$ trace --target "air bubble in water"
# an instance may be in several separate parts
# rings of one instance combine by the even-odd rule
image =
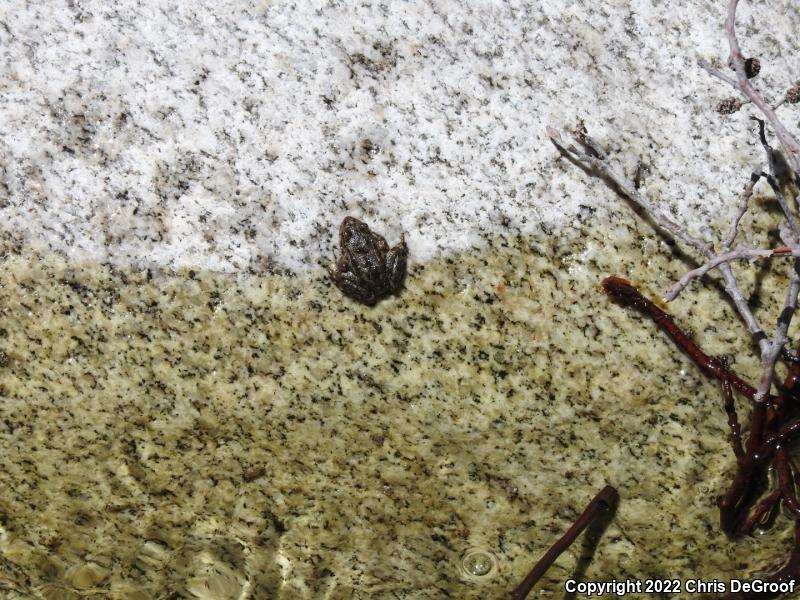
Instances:
[[[480,550],[470,550],[462,557],[462,567],[466,574],[478,577],[483,577],[487,575],[494,569],[496,560],[492,554],[488,552]]]

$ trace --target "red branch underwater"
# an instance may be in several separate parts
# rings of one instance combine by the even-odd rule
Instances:
[[[756,400],[756,389],[729,369],[725,361],[709,356],[683,331],[675,324],[672,317],[643,295],[629,281],[613,276],[602,281],[603,291],[616,303],[636,310],[651,319],[698,367],[705,375],[720,381],[730,432],[730,442],[737,461],[737,469],[729,488],[717,501],[720,511],[720,524],[724,532],[731,536],[751,534],[756,527],[766,527],[774,521],[781,502],[795,521],[794,546],[785,565],[763,581],[771,583],[800,582],[800,505],[796,491],[798,477],[789,459],[788,445],[800,434],[800,418],[793,417],[800,389],[800,365],[790,362],[787,376],[777,395],[769,395],[762,401]],[[751,424],[747,443],[743,444],[740,426],[733,399],[734,390],[750,400],[752,408]],[[718,600],[742,600],[775,598],[781,594],[776,592],[740,593],[727,594]],[[767,490],[767,470],[773,466],[777,474],[775,489]]]

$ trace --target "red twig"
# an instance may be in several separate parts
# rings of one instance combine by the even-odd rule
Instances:
[[[541,578],[553,563],[574,541],[591,522],[601,513],[614,506],[618,499],[618,493],[614,487],[607,485],[591,500],[582,513],[565,534],[556,542],[552,546],[536,564],[522,582],[511,594],[511,600],[524,600],[534,586]]]
[[[709,356],[662,310],[627,281],[617,277],[607,277],[602,284],[604,291],[615,301],[625,306],[633,308],[652,319],[698,366],[706,375],[720,380],[723,388],[724,407],[727,414],[732,448],[737,460],[737,469],[729,489],[718,500],[721,528],[727,533],[733,535],[751,533],[755,527],[769,523],[781,501],[796,519],[796,544],[785,566],[766,580],[770,582],[800,581],[800,503],[796,491],[796,478],[789,459],[787,445],[800,434],[800,418],[788,418],[788,407],[797,401],[800,378],[800,367],[795,362],[791,364],[781,392],[776,396],[769,395],[762,401],[753,386],[743,380],[730,370],[725,362]],[[740,427],[732,393],[735,389],[751,400],[752,412],[750,434],[745,448],[742,444]],[[774,464],[778,477],[778,487],[759,500],[766,484],[766,469],[770,463]],[[778,595],[744,593],[725,596],[724,600],[774,597]]]
[[[776,489],[763,498],[754,508],[738,529],[737,533],[742,534],[750,534],[756,527],[765,526],[770,522],[779,503],[782,497],[782,493],[780,489]]]
[[[730,432],[730,440],[733,451],[738,463],[742,462],[744,458],[744,452],[741,440],[741,429],[736,411],[731,383],[731,375],[725,363],[723,362],[724,371],[723,375],[722,384],[725,411],[728,416],[728,421]]]
[[[691,358],[704,374],[722,381],[727,378],[732,386],[738,391],[752,400],[756,392],[755,388],[727,369],[720,360],[707,355],[677,326],[669,315],[650,300],[645,297],[627,280],[613,276],[605,279],[602,283],[603,290],[613,300],[621,305],[633,308],[652,319],[660,329],[666,333],[673,341],[679,347]]]

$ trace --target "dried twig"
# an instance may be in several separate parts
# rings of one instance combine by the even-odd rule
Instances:
[[[755,185],[761,177],[760,173],[753,173],[750,179],[743,190],[740,201],[739,207],[731,221],[728,234],[721,244],[722,251],[726,252],[730,250],[736,238],[740,221],[746,212],[749,204],[749,201],[752,196]]]
[[[741,248],[714,256],[714,258],[697,268],[687,272],[684,276],[670,288],[664,296],[664,301],[669,302],[675,299],[678,295],[688,284],[693,279],[704,275],[713,269],[718,268],[721,264],[731,262],[737,260],[752,260],[787,256],[800,257],[800,248],[794,247],[780,247],[771,249],[761,249]]]
[[[735,18],[739,0],[729,0],[725,28],[730,50],[729,62],[736,73],[736,78],[732,78],[702,59],[698,64],[712,75],[727,83],[748,98],[759,110],[770,124],[780,142],[790,166],[795,173],[800,173],[800,142],[783,124],[772,107],[765,100],[748,79],[745,67],[745,60],[740,47],[735,28]]]
[[[727,232],[717,251],[712,244],[695,236],[666,216],[640,191],[633,181],[618,172],[598,143],[589,137],[583,125],[573,137],[574,143],[564,142],[558,132],[548,128],[548,135],[561,152],[593,173],[613,182],[622,195],[644,210],[659,229],[685,245],[703,264],[685,274],[666,292],[665,301],[670,302],[694,279],[716,269],[722,274],[726,291],[760,349],[761,371],[758,383],[755,387],[731,371],[725,361],[709,356],[660,308],[623,279],[611,276],[603,281],[604,291],[616,302],[635,309],[648,317],[682,349],[706,375],[721,380],[732,448],[737,462],[736,473],[728,489],[718,500],[722,530],[730,534],[746,534],[773,521],[782,503],[795,521],[795,546],[785,566],[766,580],[773,582],[800,581],[800,503],[796,489],[798,477],[790,460],[788,447],[800,434],[800,360],[787,349],[789,327],[796,311],[800,292],[800,222],[787,201],[776,174],[779,155],[767,141],[765,120],[775,133],[794,182],[800,183],[800,144],[779,119],[775,110],[783,101],[771,108],[750,80],[759,73],[760,61],[742,55],[735,29],[735,17],[739,0],[729,0],[725,29],[730,49],[729,63],[735,74],[730,75],[701,60],[703,68],[741,93],[765,118],[759,122],[759,137],[767,158],[767,170],[753,172],[743,191]],[[766,259],[775,257],[793,257],[789,282],[772,337],[768,338],[742,293],[732,269],[733,261]],[[763,178],[769,184],[784,216],[778,228],[783,246],[771,248],[733,247],[742,218],[747,211],[756,183]],[[752,409],[748,435],[744,444],[733,396],[734,390],[748,398]],[[777,361],[787,361],[788,371],[782,386],[773,386]],[[778,476],[777,487],[765,494],[766,469],[773,464]],[[793,104],[800,101],[800,82],[786,94],[784,101]],[[735,99],[729,99],[721,113],[728,114],[743,106]],[[746,593],[726,596],[727,600],[754,597]]]
[[[599,158],[594,155],[597,151],[590,153],[572,145],[567,146],[562,142],[560,134],[555,130],[548,127],[547,132],[550,138],[557,147],[591,170],[598,172],[615,183],[621,192],[638,206],[645,210],[658,227],[686,244],[700,254],[710,257],[713,251],[713,247],[710,243],[692,235],[685,229],[666,216],[645,196],[636,189],[635,183],[624,175],[616,171],[605,158]],[[576,142],[588,148],[585,141],[576,138]]]
[[[561,152],[572,158],[589,170],[597,172],[616,183],[620,192],[646,212],[658,228],[677,239],[682,241],[695,253],[709,260],[714,258],[713,246],[709,243],[701,240],[667,217],[652,204],[636,187],[634,182],[615,171],[606,160],[600,160],[573,145],[566,145],[557,131],[548,127],[547,132],[551,140]],[[768,349],[769,343],[766,335],[750,308],[728,263],[719,264],[719,270],[723,277],[726,292],[730,297],[752,336],[763,352]],[[583,140],[575,138],[579,146]]]

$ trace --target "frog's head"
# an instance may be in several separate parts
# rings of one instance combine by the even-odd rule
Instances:
[[[340,244],[342,248],[354,253],[364,253],[369,251],[370,247],[372,233],[369,227],[361,221],[353,217],[348,216],[343,221],[340,228]]]

